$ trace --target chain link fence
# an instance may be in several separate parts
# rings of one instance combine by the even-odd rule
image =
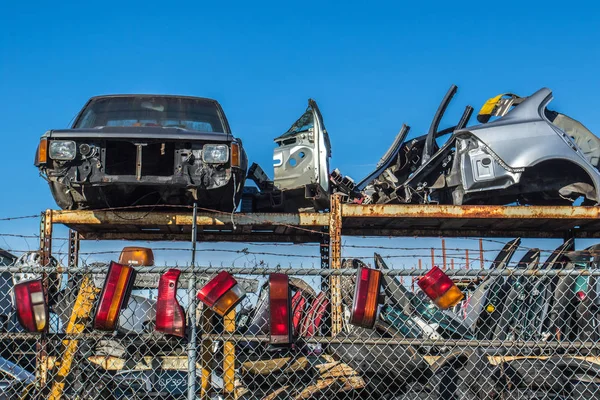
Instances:
[[[415,269],[387,269],[382,259],[376,257],[371,267],[383,271],[374,329],[362,328],[349,323],[353,312],[358,268],[367,266],[360,260],[345,260],[341,270],[294,268],[226,268],[182,267],[176,298],[186,313],[187,327],[183,338],[167,335],[155,330],[158,281],[168,267],[140,267],[128,302],[119,313],[117,329],[112,333],[93,329],[93,318],[109,265],[97,263],[76,268],[38,267],[27,261],[0,267],[0,398],[18,399],[249,399],[600,399],[599,276],[594,251],[554,252],[543,265],[533,249],[518,263],[509,266],[501,253],[491,268],[483,270],[446,270],[465,296],[462,302],[446,310],[439,309],[418,287],[417,280],[428,271]],[[29,333],[24,330],[15,312],[14,284],[42,278],[47,288],[49,317],[47,333]],[[222,270],[229,271],[248,294],[226,317],[218,316],[196,299],[196,292]],[[289,275],[292,342],[288,345],[272,345],[269,275],[275,273]],[[342,303],[342,331],[332,336],[331,290],[339,290]],[[78,302],[78,295],[93,300],[88,310]],[[337,289],[330,286],[332,276],[338,277]],[[195,287],[188,287],[192,273],[196,279]]]

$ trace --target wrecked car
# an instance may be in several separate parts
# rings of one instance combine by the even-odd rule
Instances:
[[[76,117],[71,129],[50,130],[41,137],[34,163],[43,178],[47,180],[56,203],[63,209],[95,209],[139,205],[192,205],[196,200],[201,207],[223,211],[231,211],[237,208],[246,176],[247,158],[240,139],[233,137],[224,112],[216,100],[194,97],[163,95],[110,95],[91,98]]]
[[[348,190],[343,186],[339,191],[348,195],[348,202],[397,203],[483,204],[501,205],[514,203],[536,205],[569,205],[581,197],[585,205],[598,203],[600,139],[579,122],[565,115],[548,109],[552,96],[550,89],[544,88],[527,97],[520,97],[512,94],[496,96],[485,103],[477,117],[481,124],[467,127],[473,109],[467,106],[457,125],[440,130],[439,126],[446,109],[458,89],[453,85],[447,93],[435,115],[427,135],[405,141],[409,127],[404,127],[373,173]],[[440,147],[436,140],[449,133],[449,139]],[[340,180],[339,171],[335,171],[333,178]]]
[[[246,210],[259,211],[281,211],[292,212],[300,210],[322,210],[328,208],[330,191],[329,184],[329,162],[331,155],[331,143],[316,101],[309,99],[307,109],[302,115],[285,133],[274,139],[277,146],[274,151],[273,158],[274,177],[272,181],[258,164],[253,163],[248,172],[248,178],[255,182],[258,190],[249,193],[248,200],[252,203]]]

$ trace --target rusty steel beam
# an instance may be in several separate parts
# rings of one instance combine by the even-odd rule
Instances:
[[[600,218],[600,207],[564,206],[486,206],[468,205],[464,206],[448,205],[394,205],[388,204],[384,205],[372,204],[365,205],[351,204],[343,204],[342,209],[342,217],[355,217],[384,218],[388,217],[405,218],[424,218],[447,219],[459,218],[480,219],[560,219],[596,220]]]
[[[307,232],[299,232],[299,235],[287,234],[280,234],[260,232],[254,233],[244,233],[225,232],[212,234],[198,233],[198,241],[203,242],[276,242],[303,243],[320,243],[321,235],[308,236]],[[97,231],[93,232],[80,232],[80,240],[128,240],[151,241],[184,241],[189,242],[190,233],[130,232],[108,232]]]
[[[192,226],[193,217],[189,213],[164,211],[149,212],[145,211],[98,211],[76,210],[59,210],[53,212],[53,222],[68,225],[125,225],[148,226]],[[314,227],[328,226],[328,215],[323,213],[254,213],[250,214],[234,213],[233,218],[235,225],[274,226],[282,225]],[[230,213],[199,213],[197,218],[198,226],[232,226]]]
[[[343,234],[349,236],[368,236],[379,237],[383,236],[396,237],[480,237],[491,237],[512,238],[516,237],[529,238],[563,238],[563,232],[559,231],[514,230],[494,230],[485,228],[477,229],[458,229],[448,230],[415,228],[393,229],[381,229],[373,227],[366,227],[364,228],[348,228],[343,230]],[[600,230],[596,231],[577,231],[577,238],[600,238]]]

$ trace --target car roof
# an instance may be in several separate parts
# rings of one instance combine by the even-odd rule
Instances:
[[[113,94],[99,95],[91,97],[90,100],[105,99],[109,98],[132,97],[154,97],[173,98],[177,98],[198,100],[210,102],[218,103],[218,101],[214,99],[203,97],[192,96],[184,95],[160,94],[150,94],[152,93],[144,94],[139,93],[137,94]]]

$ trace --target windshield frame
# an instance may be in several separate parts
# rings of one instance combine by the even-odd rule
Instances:
[[[227,119],[219,102],[213,99],[201,97],[192,96],[149,94],[119,94],[117,95],[104,95],[91,97],[77,115],[74,120],[70,128],[71,129],[92,129],[90,128],[77,128],[77,126],[81,121],[86,111],[87,111],[91,104],[99,100],[117,98],[137,98],[154,97],[172,99],[186,99],[204,101],[208,103],[212,103],[215,107],[224,132],[215,132],[197,131],[193,130],[193,132],[198,132],[216,134],[223,133],[231,135],[231,130]]]

